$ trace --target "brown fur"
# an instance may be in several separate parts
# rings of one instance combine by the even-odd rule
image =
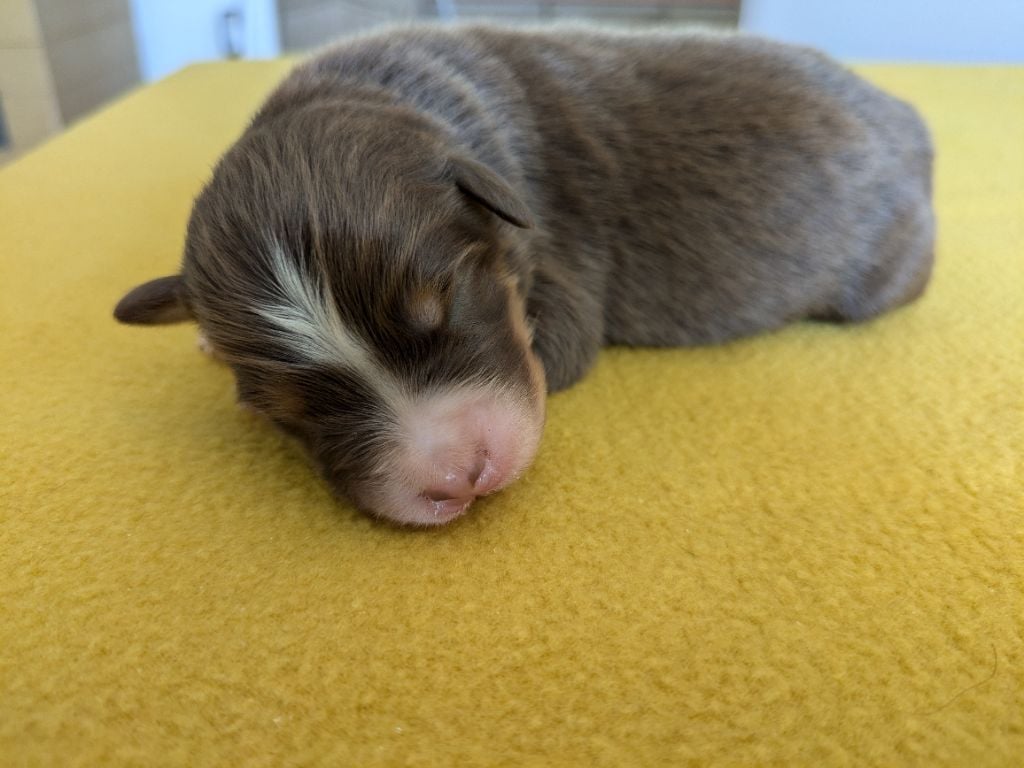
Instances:
[[[555,391],[579,381],[603,344],[684,345],[723,342],[804,318],[862,321],[919,296],[932,266],[931,145],[917,112],[814,51],[742,36],[609,34],[590,30],[516,31],[487,27],[427,28],[377,34],[328,49],[297,68],[272,94],[194,205],[180,281],[128,295],[117,312],[128,323],[180,319],[183,307],[200,323],[215,350],[237,371],[240,396],[310,444],[330,477],[368,480],[373,455],[387,442],[374,420],[387,420],[365,384],[342,369],[309,362],[253,311],[274,294],[265,255],[273,242],[329,287],[345,323],[370,343],[377,360],[415,391],[498,381],[530,402],[544,385]]]
[[[256,121],[335,98],[361,107],[346,123],[348,137],[404,119],[414,132],[433,122],[428,134],[495,169],[520,195],[540,225],[531,231],[514,231],[519,257],[512,266],[522,280],[537,331],[534,348],[544,362],[550,389],[567,387],[584,374],[601,344],[666,345],[712,343],[770,329],[800,318],[864,320],[918,296],[930,273],[932,253],[931,146],[918,114],[816,52],[748,37],[692,35],[606,35],[596,32],[532,33],[473,27],[461,32],[424,30],[373,37],[329,50],[296,71],[269,101]],[[429,143],[416,154],[423,163],[445,153]]]

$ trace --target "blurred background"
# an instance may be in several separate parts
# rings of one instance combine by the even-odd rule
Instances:
[[[635,27],[702,26],[740,29],[816,46],[846,61],[911,61],[973,63],[1024,63],[1024,0],[525,0],[511,3],[494,0],[0,0],[0,164],[14,157],[137,84],[162,78],[189,64],[206,60],[271,57],[301,52],[381,24],[418,20],[498,20],[509,24],[574,19]]]

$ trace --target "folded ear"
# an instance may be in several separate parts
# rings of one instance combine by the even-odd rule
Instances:
[[[127,293],[115,307],[114,316],[118,321],[128,324],[165,324],[181,322],[193,319],[184,300],[182,279],[180,274],[156,279],[138,286]]]
[[[466,196],[485,207],[506,221],[517,227],[527,229],[533,227],[533,217],[525,202],[501,177],[484,165],[474,160],[459,155],[450,158],[449,165],[457,186]]]

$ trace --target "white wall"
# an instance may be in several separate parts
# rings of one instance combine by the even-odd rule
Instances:
[[[224,31],[224,13],[235,9],[241,12],[243,21],[239,29],[238,43],[246,58],[274,57],[280,53],[275,0],[132,0],[132,13],[141,77],[147,81],[163,77],[193,62],[225,58]]]
[[[1024,62],[1024,0],[743,0],[739,25],[742,29],[787,41],[813,45],[839,58],[860,60],[977,62]]]

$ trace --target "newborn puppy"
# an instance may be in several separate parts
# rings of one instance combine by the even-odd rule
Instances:
[[[923,291],[932,267],[931,148],[926,129],[916,112],[814,51],[738,36],[426,27],[385,33],[343,43],[302,64],[275,90],[221,162],[193,207],[180,275],[156,279],[129,292],[114,311],[121,322],[148,324],[196,320],[213,351],[235,371],[239,399],[302,441],[332,487],[379,517],[420,525],[441,524],[461,514],[475,498],[505,487],[523,472],[536,452],[544,421],[546,393],[570,386],[585,374],[603,344],[664,346],[719,343],[805,318],[859,322],[912,300]]]

